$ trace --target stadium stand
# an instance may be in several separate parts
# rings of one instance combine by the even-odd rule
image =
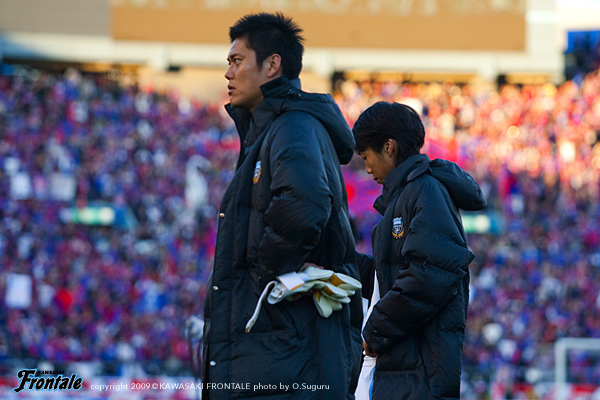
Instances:
[[[219,201],[231,177],[240,144],[220,102],[205,103],[177,95],[70,69],[61,73],[3,64],[0,81],[0,376],[49,363],[54,369],[65,370],[71,363],[99,363],[102,376],[191,376],[184,321],[202,313],[206,279],[211,271]],[[502,230],[469,233],[470,244],[477,256],[472,265],[471,299],[464,352],[463,399],[488,398],[494,390],[502,390],[505,399],[524,391],[531,398],[546,398],[550,389],[540,383],[552,381],[553,343],[560,337],[600,337],[600,141],[600,70],[593,70],[577,82],[518,86],[506,84],[491,92],[449,82],[432,83],[345,81],[333,95],[351,125],[363,109],[379,99],[410,103],[421,112],[428,134],[427,151],[434,157],[448,158],[464,166],[480,183],[494,212],[502,216]],[[370,205],[379,191],[364,173],[358,157],[345,170],[358,248],[369,251],[369,230],[377,218]],[[600,357],[575,352],[570,369],[570,382],[600,382]],[[209,191],[189,193],[188,179]]]

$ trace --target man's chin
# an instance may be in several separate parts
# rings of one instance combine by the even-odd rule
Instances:
[[[243,103],[240,102],[235,99],[230,97],[230,105],[233,107],[238,108],[242,108],[240,109],[246,108]]]

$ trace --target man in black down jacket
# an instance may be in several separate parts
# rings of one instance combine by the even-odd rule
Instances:
[[[360,293],[354,295],[351,302],[327,318],[320,317],[310,295],[272,305],[265,303],[251,332],[245,334],[245,325],[251,317],[263,288],[278,276],[313,264],[360,279],[355,260],[354,242],[349,221],[345,186],[340,164],[349,162],[354,153],[354,141],[351,130],[331,96],[301,92],[298,76],[301,69],[303,48],[300,30],[291,20],[280,14],[262,14],[247,15],[230,28],[231,48],[228,57],[229,67],[226,73],[230,103],[225,107],[235,122],[241,141],[241,149],[234,176],[222,200],[215,254],[215,263],[207,288],[203,358],[203,399],[263,398],[276,399],[352,399],[360,368],[362,308]]]
[[[474,257],[467,245],[459,209],[476,210],[483,208],[486,202],[477,183],[463,170],[454,163],[437,159],[432,161],[419,151],[424,144],[425,130],[417,112],[408,106],[396,103],[379,102],[367,109],[358,119],[353,129],[358,154],[365,160],[366,170],[379,183],[383,185],[382,195],[376,201],[373,207],[384,216],[372,231],[373,257],[359,254],[357,258],[363,286],[363,296],[370,300],[376,291],[375,304],[371,304],[363,331],[365,355],[376,358],[372,387],[373,400],[404,399],[458,399],[460,394],[460,380],[463,344],[467,314],[469,277],[468,266]]]

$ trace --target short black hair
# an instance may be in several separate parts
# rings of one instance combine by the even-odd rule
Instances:
[[[304,39],[301,35],[302,29],[291,19],[278,12],[274,14],[266,13],[249,14],[239,19],[229,30],[230,41],[232,42],[239,38],[246,38],[248,48],[255,51],[258,65],[260,66],[265,59],[273,54],[279,54],[281,57],[281,62],[283,73],[288,79],[294,79],[298,77],[302,69],[302,59],[304,51],[303,43]]]
[[[419,153],[424,144],[425,130],[419,114],[414,109],[407,105],[393,102],[380,101],[367,108],[359,117],[352,128],[356,143],[356,152],[360,153],[370,148],[379,153],[388,139],[395,139],[398,145],[397,165],[410,156]]]

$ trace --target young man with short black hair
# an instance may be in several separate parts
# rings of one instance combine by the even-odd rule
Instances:
[[[483,208],[486,202],[477,183],[455,163],[437,159],[432,161],[419,151],[424,146],[425,130],[417,112],[406,104],[378,102],[363,112],[353,127],[357,152],[365,161],[366,170],[383,187],[382,194],[373,205],[383,217],[372,231],[373,257],[357,254],[364,297],[371,300],[363,330],[365,359],[356,398],[377,400],[400,399],[458,399],[460,394],[460,380],[463,344],[467,314],[469,278],[468,267],[474,256],[468,248],[459,209],[476,210]]]

